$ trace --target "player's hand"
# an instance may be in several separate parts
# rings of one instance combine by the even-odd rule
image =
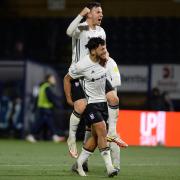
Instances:
[[[90,12],[90,9],[86,7],[80,12],[80,15],[84,17],[85,16]]]

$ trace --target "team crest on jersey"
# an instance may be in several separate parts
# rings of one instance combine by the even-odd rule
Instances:
[[[79,82],[75,82],[75,86],[78,87],[79,86]]]
[[[89,115],[92,120],[95,119],[94,114],[92,113],[90,114]]]

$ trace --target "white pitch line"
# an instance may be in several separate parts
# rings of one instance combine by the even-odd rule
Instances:
[[[16,166],[14,167],[21,166],[19,167],[23,166],[27,167],[36,166],[43,166],[47,167],[45,166],[49,167],[58,166],[62,166],[62,165],[57,164],[59,165],[54,165],[50,164],[44,165],[30,164],[29,165],[27,164],[3,164],[5,165],[1,164],[0,165],[1,166],[8,166],[6,167],[10,166],[8,167]],[[63,166],[67,166],[67,167],[70,165],[63,165]]]
[[[131,163],[133,164],[122,164],[122,166],[140,166],[138,167],[146,166],[180,166],[180,163],[171,163],[167,164],[157,163],[153,163],[149,164],[145,163],[133,163],[135,164]]]
[[[58,164],[0,164],[0,167],[14,167],[12,166],[17,167],[28,167],[37,166],[46,167],[50,167],[61,166],[62,168],[62,165]],[[140,166],[138,167],[147,166],[180,166],[180,163],[171,163],[167,164],[155,163],[147,164],[149,163],[128,163],[130,164],[125,163],[127,164],[122,164],[122,166]],[[69,164],[65,165],[67,164],[63,164],[64,167],[68,167],[70,166]],[[103,166],[103,164],[96,164],[96,166]]]

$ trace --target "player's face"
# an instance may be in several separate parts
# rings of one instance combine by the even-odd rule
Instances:
[[[49,84],[50,82],[53,86],[54,85],[56,84],[56,80],[54,76],[51,76],[49,79]]]
[[[100,7],[93,7],[91,10],[90,14],[92,21],[93,25],[97,25],[100,26],[101,24],[102,19],[103,17],[102,8]]]
[[[99,45],[97,49],[96,50],[96,55],[97,57],[102,59],[106,59],[107,55],[107,52],[106,45]]]

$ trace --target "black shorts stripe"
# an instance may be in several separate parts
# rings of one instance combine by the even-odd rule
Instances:
[[[78,39],[76,39],[76,51],[75,62],[78,62],[80,58],[80,40]]]
[[[76,42],[76,54],[75,61],[78,62],[80,58],[80,39],[77,39]]]
[[[78,45],[78,52],[79,54],[78,59],[79,57],[78,62],[80,59],[80,40],[79,38]]]
[[[76,40],[76,53],[75,58],[75,62],[78,62],[78,58],[77,49],[77,44],[78,40]]]

